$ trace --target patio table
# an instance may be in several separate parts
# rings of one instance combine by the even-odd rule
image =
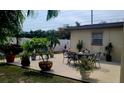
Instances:
[[[75,53],[77,54],[79,59],[83,57],[89,58],[87,57],[92,57],[96,54],[92,53],[82,53],[78,52],[80,53]]]
[[[78,52],[80,53],[72,52],[68,52],[68,57],[67,55],[68,61],[67,59],[67,64],[70,64],[71,60],[72,61],[75,63],[79,62],[78,63],[82,60],[81,59],[85,58],[89,61],[93,60],[94,59],[94,55],[96,54],[92,53],[84,53]]]

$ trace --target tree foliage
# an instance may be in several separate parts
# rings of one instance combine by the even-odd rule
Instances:
[[[46,31],[40,30],[34,30],[36,31],[25,32],[21,32],[19,36],[20,37],[32,38],[36,37],[39,38],[43,37],[41,38],[49,37],[50,34],[54,34],[54,36],[60,39],[70,39],[70,32],[68,31],[60,31],[50,30]]]
[[[48,38],[33,38],[30,40],[28,40],[23,43],[22,46],[24,50],[24,52],[28,53],[29,54],[33,53],[34,50],[35,52],[35,53],[40,55],[42,57],[43,61],[45,60],[44,55],[48,58],[47,59],[48,61],[50,54],[51,56],[51,51],[49,50],[50,40],[49,42]]]
[[[15,34],[22,30],[22,25],[25,18],[22,11],[20,10],[10,10],[12,11],[8,10],[6,10],[2,11],[1,9],[0,14],[0,42],[2,43],[7,40],[7,36],[10,36]]]
[[[21,30],[22,32],[22,27],[24,20],[27,16],[33,15],[33,12],[35,11],[30,10],[26,11],[18,10],[1,10],[0,13],[0,42],[1,44],[5,42],[6,40],[7,42],[7,37],[9,36],[13,36],[13,35],[18,37],[20,32]],[[46,19],[48,20],[52,18],[57,16],[58,15],[58,11],[56,10],[48,10]]]
[[[61,44],[60,43],[57,37],[56,36],[54,31],[51,31],[48,35],[48,37],[47,37],[50,42],[50,46],[49,46],[51,50],[55,48],[57,44]]]

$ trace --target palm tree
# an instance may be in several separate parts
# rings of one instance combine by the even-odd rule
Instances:
[[[50,48],[51,50],[55,48],[57,44],[60,44],[59,40],[56,36],[54,31],[51,31],[48,36],[48,40],[50,41]]]

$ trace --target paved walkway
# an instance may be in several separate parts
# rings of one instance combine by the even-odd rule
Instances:
[[[98,69],[92,72],[90,76],[91,79],[89,81],[93,82],[110,83],[116,83],[118,82],[119,84],[120,74],[120,65],[116,63],[114,63],[102,61],[101,64],[101,69]],[[61,54],[55,54],[54,58],[49,59],[52,61],[53,61],[53,66],[51,71],[50,72],[50,73],[54,73],[55,74],[64,76],[73,78],[81,80],[81,77],[79,71],[78,71],[74,68],[73,67],[66,64],[67,63],[67,59],[66,61],[65,59],[63,63],[63,55]],[[30,68],[37,69],[35,70],[40,70],[39,66],[38,65],[38,64],[40,60],[38,59],[39,60],[33,61],[31,63]],[[20,59],[16,59],[16,63],[15,61],[14,64],[19,65],[20,65]]]

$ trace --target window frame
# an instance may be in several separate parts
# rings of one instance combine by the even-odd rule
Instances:
[[[103,32],[92,32],[91,35],[91,45],[102,46],[103,44]],[[102,40],[100,41],[101,43],[96,42],[93,40]],[[101,34],[101,36],[97,36],[98,34]],[[95,35],[96,35],[96,36],[95,36]]]

